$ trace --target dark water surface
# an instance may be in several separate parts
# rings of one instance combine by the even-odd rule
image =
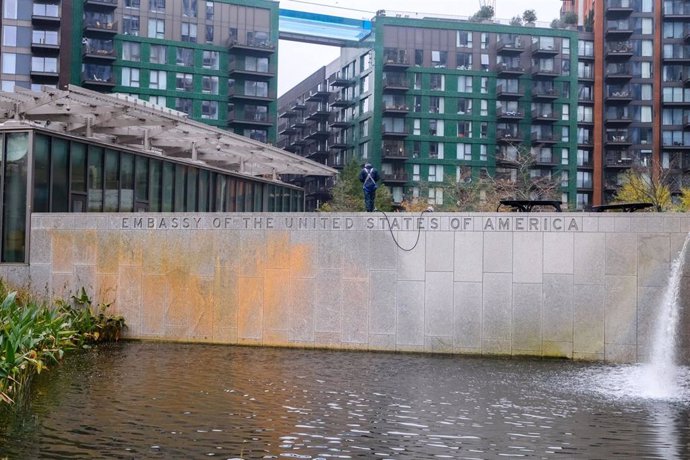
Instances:
[[[655,400],[636,397],[621,377],[634,367],[593,365],[567,361],[512,360],[435,356],[127,342],[69,357],[63,365],[38,377],[31,407],[15,415],[5,414],[0,422],[0,458],[21,459],[102,458],[230,459],[291,458],[301,459],[386,458],[425,459],[429,458],[486,459],[507,457],[607,459],[612,458],[690,459],[690,371],[682,369],[680,392],[675,400]]]

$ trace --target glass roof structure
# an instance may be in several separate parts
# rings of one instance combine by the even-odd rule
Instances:
[[[354,46],[371,33],[372,27],[371,20],[360,20],[328,15],[292,10],[280,9],[279,16],[279,35],[280,39],[326,45],[339,46]]]

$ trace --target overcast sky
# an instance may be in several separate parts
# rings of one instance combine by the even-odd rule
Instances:
[[[280,0],[280,8],[313,12],[359,19],[371,19],[377,10],[385,10],[391,12],[433,13],[446,15],[471,16],[479,10],[480,0],[305,0]],[[334,60],[340,54],[337,48],[281,40],[279,46],[278,90],[281,95],[320,67]],[[507,19],[521,15],[526,9],[535,9],[539,22],[549,23],[560,14],[561,0],[496,0],[496,18]]]

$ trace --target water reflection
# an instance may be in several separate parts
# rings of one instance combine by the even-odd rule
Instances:
[[[688,383],[673,400],[648,399],[633,392],[635,366],[603,366],[569,362],[463,358],[457,357],[311,351],[130,342],[75,357],[38,380],[32,406],[16,416],[5,416],[0,424],[0,454],[15,458],[293,458],[316,459],[347,458],[448,458],[459,459],[509,457],[540,458],[688,458],[690,401]],[[681,378],[688,382],[689,372],[683,367]]]

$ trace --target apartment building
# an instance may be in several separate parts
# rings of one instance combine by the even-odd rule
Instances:
[[[279,145],[301,154],[311,156],[333,167],[341,167],[351,158],[361,158],[378,166],[397,203],[406,198],[419,197],[439,205],[444,203],[442,183],[471,180],[485,174],[501,177],[516,177],[515,161],[521,148],[534,152],[533,177],[550,177],[560,182],[563,201],[575,206],[584,178],[577,167],[577,105],[578,90],[577,31],[569,30],[432,18],[420,19],[390,16],[382,12],[375,17],[372,34],[356,48],[344,48],[340,58],[326,67],[321,78],[315,77],[306,84],[299,85],[279,100],[279,112],[285,121],[279,130]],[[290,111],[301,107],[304,117],[291,118]]]
[[[125,93],[187,114],[193,119],[265,142],[275,142],[275,124],[277,83],[278,3],[267,0],[87,0],[75,2],[60,0],[3,0],[2,37],[2,90],[11,91],[15,85],[36,90],[42,85],[63,87],[73,84],[97,91]]]

